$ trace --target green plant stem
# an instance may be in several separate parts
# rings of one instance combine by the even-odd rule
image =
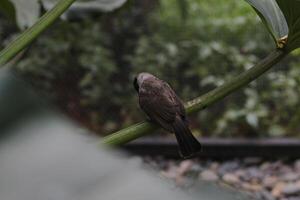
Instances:
[[[222,85],[203,95],[202,96],[190,101],[185,105],[187,113],[190,114],[204,109],[214,103],[219,101],[228,95],[246,85],[257,78],[277,63],[284,58],[287,53],[284,50],[277,49],[272,52],[265,58],[258,63],[258,64]],[[143,122],[136,124],[129,127],[116,132],[103,138],[101,142],[103,144],[113,146],[121,145],[145,135],[155,131],[158,127],[152,123],[146,122]]]
[[[239,89],[248,84],[252,81],[256,79],[265,72],[271,68],[277,63],[284,58],[287,53],[284,50],[277,49],[270,53],[267,57],[262,60],[257,64],[251,68],[237,76],[232,79],[224,84],[205,94],[193,100],[188,102],[186,108],[188,113],[193,113],[198,111],[204,109],[210,105],[222,99],[233,92]]]
[[[77,0],[60,0],[54,7],[43,15],[33,26],[29,28],[20,35],[3,50],[0,53],[0,66],[2,66],[5,64],[27,46],[36,38],[48,27],[62,14],[70,7],[72,3],[76,1]]]

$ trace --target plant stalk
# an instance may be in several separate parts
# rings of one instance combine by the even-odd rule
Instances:
[[[221,100],[228,95],[237,90],[248,84],[252,81],[256,79],[265,72],[272,67],[286,56],[287,54],[284,50],[277,49],[272,52],[265,58],[253,67],[227,82],[222,85],[199,97],[186,103],[185,107],[188,114],[194,113],[204,109],[212,104],[217,102]],[[122,145],[140,137],[155,131],[159,127],[149,122],[142,122],[118,131],[103,138],[102,139],[101,144],[112,146]]]
[[[2,67],[3,66],[15,56],[26,47],[36,38],[47,28],[62,14],[70,7],[75,0],[60,0],[52,9],[48,11],[31,27],[26,30],[20,35],[4,49],[0,52],[0,67]]]

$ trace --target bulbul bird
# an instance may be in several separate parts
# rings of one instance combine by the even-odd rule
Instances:
[[[175,133],[176,138],[179,145],[179,151],[180,155],[184,158],[190,158],[197,154],[201,149],[201,144],[197,140],[192,134],[188,126],[185,110],[183,104],[181,100],[176,94],[169,84],[162,80],[149,73],[144,72],[137,75],[137,76],[134,80],[134,86],[138,94],[140,107],[145,112],[152,122],[156,123],[164,129],[170,132]]]

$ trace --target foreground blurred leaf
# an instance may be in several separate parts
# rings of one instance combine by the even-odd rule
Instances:
[[[18,26],[22,29],[24,29],[33,25],[37,20],[39,18],[41,9],[40,8],[40,2],[46,9],[50,9],[59,1],[57,0],[25,0],[27,1],[21,0],[10,0],[13,4],[15,8],[16,12],[17,13],[14,13],[10,10],[13,9],[11,4],[6,0],[1,0],[0,7],[1,9],[1,7],[5,10],[7,10],[8,6],[10,8],[9,13],[13,16],[16,15],[16,21]],[[96,9],[100,11],[111,11],[118,8],[123,5],[126,1],[126,0],[85,0],[81,2],[78,2],[72,5],[73,8],[82,9]]]
[[[13,18],[11,19],[15,20],[15,10],[13,4],[8,0],[1,0],[0,3],[0,12],[4,12],[3,13],[10,18]]]
[[[112,11],[122,6],[127,0],[86,0],[82,2],[77,2],[71,7],[84,9],[86,8],[89,8],[98,9],[102,11]]]
[[[282,38],[288,34],[288,26],[284,16],[278,5],[275,0],[246,0],[254,9],[257,13],[265,25],[272,36],[276,43],[281,38]]]
[[[38,0],[25,0],[27,1],[21,0],[10,0],[14,5],[16,12],[16,21],[18,26],[22,29],[24,29],[31,26],[35,23],[38,18],[40,14],[40,6]]]
[[[298,0],[277,0],[277,2],[285,17],[289,28],[289,32],[288,36],[287,45],[286,47],[288,51],[291,51],[300,47],[300,1]]]

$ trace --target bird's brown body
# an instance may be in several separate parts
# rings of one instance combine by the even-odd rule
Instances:
[[[139,103],[141,108],[148,116],[152,121],[159,125],[166,130],[170,132],[174,132],[178,141],[181,154],[185,158],[190,157],[200,151],[201,147],[200,143],[194,138],[190,130],[189,130],[184,107],[182,102],[180,99],[169,85],[169,84],[148,73],[140,73],[137,77],[134,84],[138,92],[139,96]]]

